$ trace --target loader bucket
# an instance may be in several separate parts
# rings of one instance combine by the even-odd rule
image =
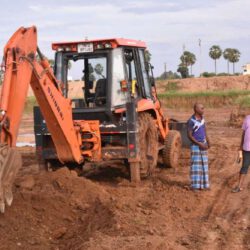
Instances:
[[[11,148],[6,144],[1,144],[0,147],[0,212],[3,213],[5,212],[5,203],[9,206],[12,204],[13,198],[12,188],[15,177],[22,164],[22,161],[21,156],[17,149],[13,148]]]
[[[190,145],[190,141],[187,136],[187,122],[181,122],[176,120],[172,120],[172,118],[169,123],[169,129],[172,130],[176,130],[180,132],[182,141],[182,147],[188,148]]]

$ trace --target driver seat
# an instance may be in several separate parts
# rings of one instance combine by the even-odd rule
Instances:
[[[97,80],[96,86],[95,89],[95,94],[94,101],[96,106],[101,106],[105,104],[106,104],[106,85],[107,79],[104,78],[102,79]]]

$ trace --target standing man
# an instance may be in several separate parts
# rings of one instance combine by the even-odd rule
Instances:
[[[245,117],[242,127],[243,131],[242,133],[241,142],[239,150],[238,160],[240,163],[243,157],[242,166],[239,175],[238,185],[231,191],[235,193],[243,190],[243,183],[248,172],[249,167],[250,163],[250,115],[249,115]]]
[[[194,113],[188,121],[187,128],[188,126],[188,137],[191,142],[191,167],[190,171],[191,185],[192,190],[196,191],[199,190],[209,190],[209,184],[208,161],[208,153],[207,151],[210,146],[209,141],[206,130],[205,121],[203,116],[204,110],[204,106],[197,102],[194,106]]]

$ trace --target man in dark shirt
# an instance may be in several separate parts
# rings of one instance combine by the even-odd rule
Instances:
[[[192,190],[200,190],[209,189],[209,185],[208,162],[208,156],[207,151],[209,147],[209,141],[206,130],[205,121],[203,116],[204,110],[204,106],[198,102],[194,106],[194,113],[188,121],[188,137],[191,142],[191,167],[190,171],[191,185]]]

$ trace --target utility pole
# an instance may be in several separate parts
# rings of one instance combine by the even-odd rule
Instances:
[[[164,74],[166,80],[167,78],[167,63],[165,61],[164,66]]]
[[[202,54],[201,43],[201,39],[198,40],[200,52],[200,77],[202,77]]]

